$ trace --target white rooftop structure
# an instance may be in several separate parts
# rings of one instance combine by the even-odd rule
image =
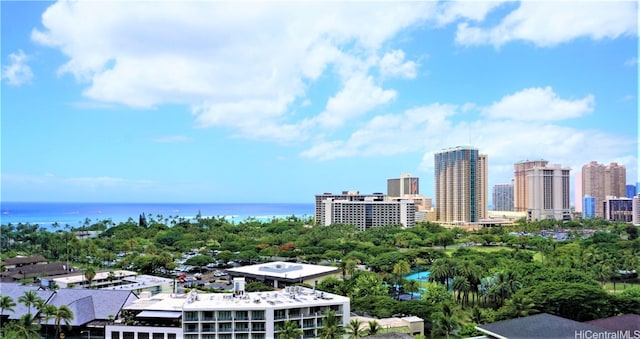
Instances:
[[[280,288],[287,285],[298,283],[307,283],[314,285],[315,281],[334,274],[339,274],[339,268],[335,267],[318,265],[294,263],[282,262],[272,262],[267,263],[227,269],[227,272],[233,277],[243,277],[264,282],[268,284],[273,283],[274,288]]]

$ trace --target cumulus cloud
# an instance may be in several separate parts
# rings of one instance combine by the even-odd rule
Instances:
[[[9,64],[2,66],[2,79],[6,81],[9,85],[14,86],[20,86],[25,84],[30,83],[33,77],[33,73],[30,67],[27,63],[27,61],[29,58],[22,50],[18,50],[18,52],[9,54]]]
[[[365,106],[357,108],[359,114],[395,97],[393,90],[384,90],[367,76],[380,66],[399,77],[412,77],[417,66],[410,60],[405,60],[403,52],[398,50],[385,59],[385,43],[403,29],[417,24],[433,13],[436,3],[374,3],[365,5],[354,3],[280,3],[172,2],[151,3],[139,2],[126,4],[115,2],[58,2],[48,8],[43,15],[43,28],[32,31],[32,39],[38,43],[60,49],[69,59],[59,70],[60,74],[70,74],[87,85],[83,95],[98,101],[122,104],[143,109],[165,104],[183,104],[191,106],[198,127],[227,126],[241,136],[254,137],[259,134],[264,138],[279,141],[287,139],[276,127],[305,128],[301,121],[311,117],[292,117],[289,113],[293,103],[305,100],[308,87],[328,72],[336,72],[344,88],[328,99],[326,111],[318,121],[335,123],[350,116],[343,114],[344,95],[352,92],[352,83],[362,83],[382,98],[377,101],[363,98]],[[255,125],[275,127],[262,131],[255,133]]]
[[[558,97],[550,88],[534,88],[523,90],[507,96],[492,105],[484,107],[471,103],[452,105],[437,103],[418,107],[394,114],[381,115],[371,118],[368,122],[345,139],[324,140],[301,152],[301,156],[321,160],[337,159],[352,156],[388,156],[413,152],[423,153],[420,162],[416,167],[424,172],[431,172],[433,168],[433,153],[449,146],[470,144],[489,156],[491,178],[497,182],[508,182],[513,175],[513,163],[523,159],[543,158],[575,169],[594,159],[620,159],[620,163],[626,165],[631,176],[635,173],[637,157],[631,156],[637,148],[637,139],[596,131],[558,125],[558,119],[576,118],[590,111],[594,100],[592,96],[572,101]],[[518,112],[533,113],[531,106],[540,111],[543,118],[519,117]],[[477,120],[469,120],[467,115],[470,110],[491,115],[487,117],[481,114]],[[514,100],[521,96],[528,100]],[[527,97],[536,98],[535,103]]]
[[[456,35],[456,43],[463,45],[478,45],[489,44],[499,47],[511,41],[517,40],[528,41],[542,47],[549,47],[581,37],[589,38],[594,40],[613,39],[623,35],[637,35],[637,2],[629,1],[583,1],[579,2],[567,1],[525,1],[520,3],[519,7],[504,17],[500,23],[492,27],[471,26],[468,22],[459,23]]]
[[[514,94],[503,97],[500,101],[494,103],[490,106],[483,109],[483,112],[487,117],[495,119],[512,119],[517,120],[532,121],[536,120],[540,121],[561,120],[579,117],[592,112],[594,108],[594,99],[593,95],[588,95],[581,99],[573,100],[565,100],[558,97],[551,87],[543,88],[531,88],[525,89]]]
[[[347,121],[352,118],[357,117],[370,110],[380,105],[388,103],[396,98],[397,94],[395,90],[385,90],[373,83],[374,81],[371,76],[357,75],[347,80],[342,89],[342,90],[328,100],[325,110],[315,119],[321,126],[330,127],[340,127]]]
[[[380,62],[380,71],[383,76],[395,76],[407,78],[415,78],[416,74],[417,64],[413,61],[405,61],[405,53],[401,50],[395,50],[385,54],[382,58]]]
[[[499,1],[448,1],[444,2],[439,6],[436,18],[437,23],[441,25],[445,25],[460,19],[464,19],[479,22],[483,21],[488,13],[501,6],[508,1]]]

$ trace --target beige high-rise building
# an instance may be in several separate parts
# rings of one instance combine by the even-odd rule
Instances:
[[[519,212],[527,212],[528,206],[527,202],[528,198],[527,189],[527,171],[532,168],[537,167],[543,167],[547,165],[548,161],[542,159],[531,161],[527,160],[519,162],[514,164],[514,211]]]
[[[488,185],[487,155],[479,154],[478,149],[466,146],[458,146],[435,153],[435,183],[436,217],[437,221],[446,222],[477,222],[487,217]]]
[[[603,202],[607,196],[622,197],[626,197],[626,168],[614,162],[608,165],[600,164],[594,160],[582,167],[582,196],[589,195],[596,199],[596,217],[604,217]]]
[[[527,220],[541,220],[545,219],[566,220],[571,220],[570,207],[570,168],[562,167],[559,165],[547,165],[542,167],[537,166],[527,170],[527,202],[528,206],[527,215]]]

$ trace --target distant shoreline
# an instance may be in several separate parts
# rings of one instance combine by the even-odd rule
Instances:
[[[232,222],[239,222],[252,218],[261,221],[268,221],[274,218],[285,218],[292,215],[302,218],[311,217],[314,213],[314,203],[308,203],[102,203],[90,202],[84,203],[62,202],[0,202],[0,221],[1,225],[24,223],[37,224],[45,228],[51,228],[56,222],[62,230],[67,226],[74,227],[79,227],[83,225],[88,217],[90,223],[105,220],[110,220],[116,224],[132,219],[137,222],[140,215],[144,213],[147,218],[162,219],[169,222],[173,219],[191,219],[199,215],[203,217],[223,217]]]

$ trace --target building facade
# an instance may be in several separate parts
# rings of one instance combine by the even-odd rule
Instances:
[[[401,225],[405,227],[415,227],[415,206],[412,200],[388,201],[384,201],[377,200],[377,197],[367,197],[363,201],[357,200],[343,200],[339,198],[329,198],[321,201],[319,215],[316,216],[316,221],[321,225],[327,226],[333,224],[347,224],[354,225],[360,230],[365,230],[375,227],[390,225]]]
[[[633,198],[635,195],[636,197],[636,186],[634,185],[626,185],[626,197],[629,198]]]
[[[611,196],[607,196],[603,202],[604,219],[610,221],[617,221],[631,223],[633,220],[633,200],[625,197],[621,198]]]
[[[387,179],[387,195],[390,197],[403,197],[406,195],[419,195],[419,178],[415,177],[410,174],[402,174],[399,178]]]
[[[435,183],[436,217],[437,221],[446,222],[476,222],[487,217],[488,189],[487,156],[479,153],[477,148],[463,146],[451,148],[435,153]]]
[[[626,197],[626,170],[624,166],[621,166],[614,162],[608,165],[600,164],[594,160],[582,167],[582,177],[581,190],[583,195],[590,195],[596,199],[596,217],[604,218],[604,207],[603,202],[607,196]]]
[[[512,182],[508,184],[498,184],[494,185],[493,189],[492,202],[494,211],[514,211],[514,187]]]
[[[633,212],[632,223],[635,225],[640,226],[640,193],[632,198],[632,214]]]
[[[528,212],[528,206],[527,173],[529,169],[536,167],[543,167],[547,165],[549,161],[543,160],[536,160],[532,161],[526,160],[514,164],[514,211],[519,212]]]
[[[596,212],[596,200],[595,198],[588,195],[585,195],[583,199],[582,198],[583,203],[582,204],[583,208],[582,215],[583,218],[595,218]]]
[[[317,338],[319,334],[319,329],[323,327],[323,320],[330,310],[335,314],[341,327],[347,327],[350,317],[350,303],[349,298],[298,286],[288,287],[281,291],[245,293],[244,288],[244,280],[236,278],[234,282],[234,295],[218,294],[191,295],[183,306],[183,329],[184,339],[260,339],[277,338],[286,321],[294,322],[303,332],[302,338]]]
[[[382,193],[366,194],[362,194],[358,191],[342,191],[342,194],[325,193],[315,196],[315,220],[316,224],[325,225],[323,218],[323,214],[322,209],[323,201],[328,199],[348,201],[365,201],[365,199],[369,200],[378,201],[383,201],[387,200],[385,195]]]
[[[543,167],[533,167],[527,171],[527,202],[528,206],[527,215],[527,220],[541,220],[545,219],[566,220],[571,220],[570,201],[570,168],[564,168],[559,165],[547,165]]]

